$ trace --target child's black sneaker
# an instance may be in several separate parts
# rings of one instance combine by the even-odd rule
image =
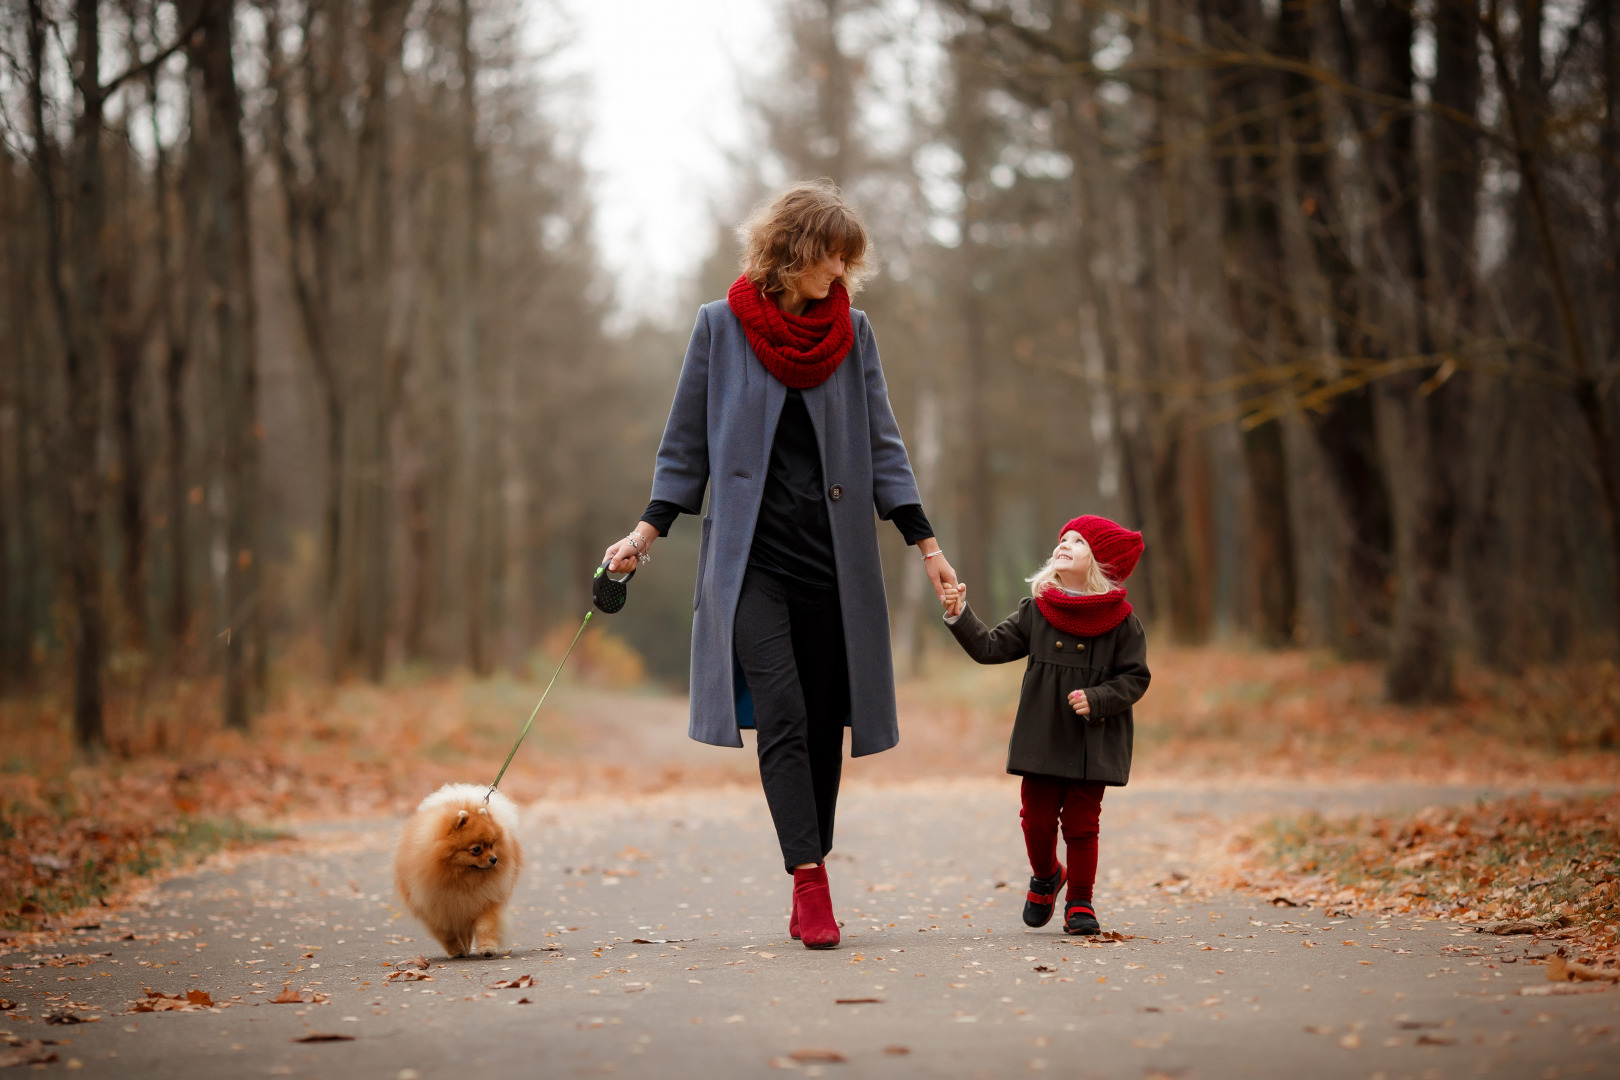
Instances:
[[[1057,872],[1050,878],[1031,877],[1023,913],[1023,921],[1032,928],[1044,927],[1054,915],[1057,892],[1066,881],[1066,870],[1060,862]]]
[[[1100,933],[1100,924],[1092,907],[1084,903],[1068,903],[1066,911],[1065,933],[1072,935],[1094,935]]]

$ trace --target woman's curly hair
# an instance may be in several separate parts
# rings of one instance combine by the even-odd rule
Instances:
[[[845,201],[838,187],[829,179],[797,182],[756,207],[736,230],[742,247],[742,273],[767,295],[787,290],[795,278],[830,254],[841,254],[846,262],[842,282],[852,297],[870,270],[868,230],[859,213]]]

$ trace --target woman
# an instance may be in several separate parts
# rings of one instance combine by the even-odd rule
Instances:
[[[866,269],[867,235],[862,221],[829,180],[796,184],[755,210],[738,231],[744,248],[743,271],[724,300],[707,304],[699,312],[657,458],[651,502],[634,531],[605,551],[611,572],[635,569],[680,513],[699,514],[709,487],[709,511],[703,522],[692,640],[690,737],[705,743],[739,747],[741,726],[756,726],[761,778],[787,868],[794,875],[792,934],[810,948],[832,948],[840,942],[823,861],[831,849],[846,723],[855,756],[882,752],[898,741],[888,618],[872,506],[916,547],[938,596],[957,581],[929,526],[887,394],[875,341],[864,313],[850,308],[849,296]]]

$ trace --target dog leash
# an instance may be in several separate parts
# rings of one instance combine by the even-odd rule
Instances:
[[[485,797],[486,804],[497,788],[567,661],[594,615],[594,611],[587,611],[575,635],[547,686],[540,697]],[[593,574],[593,605],[610,615],[622,609],[627,599],[626,583],[634,576],[634,569],[622,579],[615,579],[605,573],[608,564],[604,562]]]

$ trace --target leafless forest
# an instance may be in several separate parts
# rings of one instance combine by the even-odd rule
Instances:
[[[1011,605],[1063,519],[1094,510],[1145,530],[1149,549],[1131,591],[1155,635],[1191,643],[1226,638],[1387,659],[1387,693],[1398,702],[1447,700],[1469,663],[1501,670],[1608,659],[1620,646],[1620,393],[1620,2],[1595,0],[780,0],[781,62],[769,77],[744,80],[758,138],[738,159],[730,215],[787,177],[831,176],[866,210],[883,268],[865,295],[930,517],[959,572],[988,611]],[[688,323],[605,330],[616,292],[592,238],[593,193],[579,155],[589,116],[556,63],[568,27],[539,0],[4,0],[0,45],[0,694],[68,700],[80,744],[106,741],[121,710],[180,681],[218,680],[222,721],[245,726],[285,677],[382,679],[418,669],[490,672],[527,665],[549,631],[578,622],[595,558],[640,512]],[[613,626],[667,679],[683,677],[695,524],[681,520]],[[883,535],[901,662],[939,645],[933,599],[897,537]],[[684,289],[691,305],[721,296],[736,271],[727,220],[716,220],[714,252]]]

